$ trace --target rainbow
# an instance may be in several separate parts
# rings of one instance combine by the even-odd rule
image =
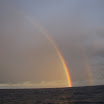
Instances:
[[[85,70],[87,74],[89,85],[93,85],[93,81],[92,78],[93,80],[92,75],[90,65],[89,66],[87,55],[85,53],[85,49],[80,46],[79,45],[82,55],[82,59],[85,69]]]
[[[89,64],[88,63],[87,58],[84,54],[83,56],[83,62],[85,66],[86,71],[88,78],[89,85],[93,85],[92,76]]]
[[[56,51],[57,54],[60,59],[66,74],[68,85],[68,87],[72,87],[72,83],[71,78],[68,67],[67,66],[66,61],[65,61],[63,56],[62,55],[62,54],[59,49],[55,42],[49,34],[48,31],[47,31],[38,23],[31,18],[29,17],[31,16],[26,16],[24,15],[27,19],[32,25],[36,25],[40,30],[40,32],[42,32],[44,34],[51,44]]]

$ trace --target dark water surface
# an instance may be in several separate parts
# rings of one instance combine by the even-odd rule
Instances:
[[[104,86],[92,86],[90,87],[81,87],[65,88],[54,88],[48,89],[50,88],[46,89],[0,89],[0,104],[104,104]]]

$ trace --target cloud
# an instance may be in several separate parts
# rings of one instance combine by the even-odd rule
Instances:
[[[50,82],[44,81],[42,81],[39,83],[26,82],[20,83],[14,83],[16,84],[10,83],[12,84],[6,83],[1,83],[0,85],[0,89],[5,88],[50,88],[63,87],[68,87],[68,85],[66,81],[48,81]]]
[[[89,84],[88,80],[83,80],[85,81],[75,81],[73,82],[73,86],[79,86],[77,87],[82,86],[88,86]],[[104,85],[104,79],[97,79],[93,80],[93,78],[91,81],[93,86],[96,85]]]
[[[86,61],[90,68],[90,72],[95,83],[103,83],[98,78],[104,79],[104,38],[103,13],[104,9],[102,5],[101,0],[96,2],[92,0],[85,1],[81,0],[80,1],[74,0],[70,1],[62,1],[59,4],[57,0],[58,6],[54,1],[48,2],[44,2],[44,4],[39,1],[34,3],[32,1],[26,2],[22,2],[21,6],[22,5],[25,11],[31,11],[28,13],[33,16],[32,19],[36,16],[40,23],[41,22],[43,27],[46,27],[50,34],[56,42],[61,52],[67,63],[72,79],[72,83],[76,82],[75,86],[80,85],[89,85],[88,81],[88,77],[84,63]],[[19,7],[20,1],[17,1],[16,6],[17,8],[8,4],[8,2],[4,1],[0,3],[0,17],[1,15],[0,22],[0,60],[0,83],[18,83],[16,84],[6,84],[1,86],[10,86],[8,87],[15,86],[13,87],[19,86],[23,87],[26,86],[30,87],[31,86],[37,87],[41,87],[57,85],[57,83],[61,86],[63,86],[64,82],[60,84],[55,82],[51,82],[54,80],[65,80],[66,76],[58,56],[57,56],[56,52],[48,40],[40,30],[37,26],[31,24],[28,18],[29,16],[27,12],[26,16],[21,12]],[[45,82],[38,83],[43,80]],[[85,56],[86,58],[82,57]]]

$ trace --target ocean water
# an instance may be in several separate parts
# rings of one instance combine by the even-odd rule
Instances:
[[[104,87],[103,85],[101,86],[93,86],[81,87],[65,88],[54,88],[38,89],[0,89],[0,104],[104,104]]]

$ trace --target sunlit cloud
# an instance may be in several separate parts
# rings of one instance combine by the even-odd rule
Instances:
[[[47,81],[43,81],[39,83],[25,82],[21,83],[17,83],[13,84],[14,83],[8,84],[10,83],[5,84],[7,83],[3,84],[0,84],[0,88],[54,88],[58,87],[56,88],[64,87],[68,87],[67,82],[68,81],[53,81],[45,82]]]

